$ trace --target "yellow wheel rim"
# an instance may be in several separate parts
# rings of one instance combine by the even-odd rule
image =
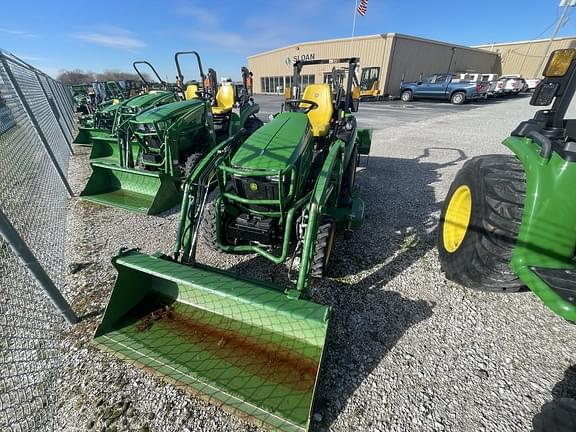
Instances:
[[[445,250],[451,253],[456,252],[462,243],[468,230],[472,209],[472,195],[469,187],[465,185],[458,187],[451,197],[446,211],[443,229],[443,242]]]

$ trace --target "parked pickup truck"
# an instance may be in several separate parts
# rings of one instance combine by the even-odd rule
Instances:
[[[419,98],[442,99],[449,100],[454,104],[458,105],[474,99],[485,97],[488,89],[488,84],[480,82],[471,82],[467,80],[459,79],[458,75],[442,73],[440,74],[433,74],[426,77],[421,81],[415,82],[407,82],[402,84],[400,92],[402,101],[407,102]]]

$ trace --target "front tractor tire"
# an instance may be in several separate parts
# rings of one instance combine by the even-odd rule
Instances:
[[[217,236],[216,232],[217,228],[216,214],[216,210],[215,201],[211,200],[212,201],[207,202],[204,211],[203,222],[200,226],[200,233],[206,244],[211,251],[219,251]]]
[[[321,278],[326,276],[329,262],[333,246],[336,228],[336,224],[333,218],[326,217],[322,217],[319,224],[318,231],[314,245],[314,251],[312,259],[310,274],[313,278]]]
[[[441,215],[437,241],[440,261],[447,278],[464,286],[485,291],[506,292],[515,292],[523,289],[523,284],[512,270],[510,265],[521,223],[525,199],[525,175],[522,164],[516,157],[503,155],[489,155],[471,159],[461,168],[449,190]]]

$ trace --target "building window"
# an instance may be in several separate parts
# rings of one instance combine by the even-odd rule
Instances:
[[[272,93],[279,94],[283,93],[286,88],[291,88],[293,84],[293,76],[275,76],[271,77],[261,77],[261,93]],[[302,88],[304,89],[307,85],[315,83],[315,75],[302,75],[301,78]]]

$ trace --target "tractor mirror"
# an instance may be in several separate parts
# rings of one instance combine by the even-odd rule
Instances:
[[[544,77],[563,77],[567,72],[570,66],[576,55],[576,49],[572,48],[570,49],[565,49],[555,50],[550,57],[547,65],[544,71]]]

